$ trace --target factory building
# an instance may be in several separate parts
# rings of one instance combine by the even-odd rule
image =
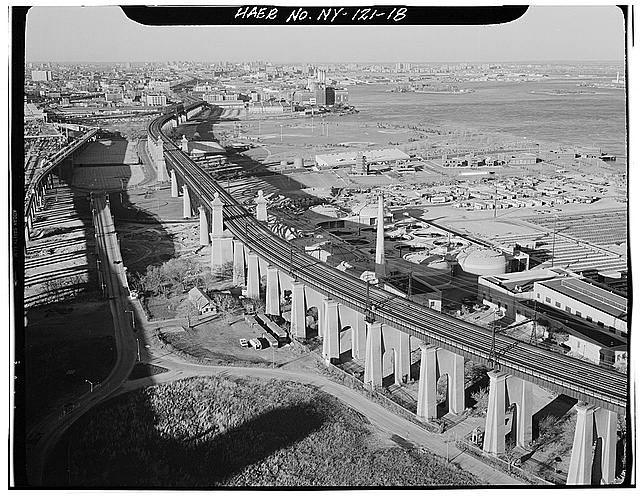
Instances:
[[[589,283],[577,277],[572,277],[534,283],[535,299],[540,302],[560,309],[570,314],[594,323],[598,326],[612,333],[627,336],[627,299],[621,296]]]
[[[531,153],[522,153],[517,155],[513,155],[509,160],[509,165],[521,166],[534,165],[537,163],[537,158],[535,154]]]
[[[48,70],[34,70],[32,71],[31,72],[31,77],[32,81],[52,81],[52,71]]]
[[[338,89],[331,87],[326,87],[326,105],[348,105],[348,91],[345,89]]]
[[[149,106],[165,106],[167,103],[167,99],[165,95],[161,94],[147,94],[145,98],[146,100],[146,104]]]
[[[571,285],[577,281],[589,286],[589,284],[577,278],[573,272],[559,268],[537,268],[530,270],[500,275],[482,276],[478,277],[478,298],[481,302],[494,308],[506,321],[522,324],[535,321],[537,339],[548,338],[550,332],[566,334],[567,340],[558,348],[558,352],[567,352],[596,363],[611,366],[625,366],[627,346],[625,336],[618,336],[598,325],[593,318],[584,320],[584,313],[574,310],[578,305],[575,300],[571,301],[572,307],[558,302],[562,297],[557,294],[548,297],[540,288]]]
[[[355,151],[336,153],[316,155],[315,160],[318,167],[322,169],[349,167],[355,167],[361,171],[364,160],[370,171],[371,166],[398,166],[407,163],[410,159],[409,155],[397,148],[390,149],[383,149],[360,151]]]

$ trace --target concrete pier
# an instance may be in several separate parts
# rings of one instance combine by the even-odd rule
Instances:
[[[233,262],[233,237],[216,237],[211,233],[211,269],[213,273],[221,268],[226,264]]]
[[[224,204],[220,198],[218,193],[216,192],[214,196],[214,200],[211,201],[212,213],[212,231],[211,233],[212,237],[219,237],[223,235],[223,206]]]
[[[233,240],[233,282],[235,286],[243,286],[246,284],[245,277],[245,261],[244,246],[242,242],[238,240]]]
[[[448,399],[449,413],[458,414],[462,413],[465,407],[464,384],[464,357],[443,349],[437,349],[437,365],[439,376],[446,374],[448,375]]]
[[[156,161],[157,173],[157,181],[160,182],[166,182],[167,180],[167,174],[166,163],[162,154]]]
[[[291,331],[292,335],[301,338],[307,338],[306,321],[306,313],[305,290],[304,284],[296,281],[292,283],[292,293],[291,316]]]
[[[259,268],[258,255],[250,251],[248,255],[247,278],[247,298],[258,300],[260,297],[260,289]]]
[[[179,195],[178,190],[178,185],[177,178],[175,170],[171,170],[170,172],[171,186],[171,197],[176,199]]]
[[[366,325],[363,314],[357,313],[355,323],[352,327],[352,357],[358,359],[364,359],[366,356]]]
[[[488,405],[483,446],[483,451],[493,454],[502,454],[505,450],[505,433],[506,383],[507,374],[496,371],[488,371],[490,381]]]
[[[577,416],[572,451],[567,480],[567,485],[610,484],[614,482],[615,474],[617,430],[617,415],[613,412],[584,403],[580,401],[575,407],[577,411]],[[594,453],[594,440],[596,448]]]
[[[270,315],[280,315],[280,289],[278,271],[277,267],[269,266],[268,265],[267,272],[266,300],[265,303],[265,314]]]
[[[417,412],[418,417],[426,419],[435,419],[437,416],[437,373],[436,369],[437,365],[437,359],[436,354],[437,348],[427,343],[420,343],[421,352],[420,373],[419,382]]]
[[[198,206],[199,214],[199,241],[201,246],[207,246],[209,243],[209,235],[207,219],[206,212],[205,208],[202,206]]]
[[[366,353],[365,362],[364,383],[372,386],[373,388],[382,386],[382,325],[378,322],[371,323],[366,322]]]
[[[577,413],[576,424],[571,457],[567,480],[567,485],[586,485],[591,484],[592,466],[592,453],[595,407],[581,402],[575,406]]]
[[[187,219],[191,218],[192,214],[191,207],[189,191],[187,186],[186,184],[182,186],[183,196],[183,218]]]
[[[328,299],[323,300],[324,310],[324,325],[323,348],[323,356],[326,362],[330,362],[333,360],[339,360],[340,354],[339,334],[340,326],[338,304],[335,300]]]
[[[532,422],[533,418],[532,403],[532,391],[533,385],[529,382],[513,376],[508,376],[506,381],[507,393],[507,400],[508,404],[516,404],[515,415],[515,422],[512,421],[512,433],[515,428],[515,436],[514,440],[517,446],[524,448],[528,447],[532,440]]]
[[[409,335],[393,328],[395,334],[394,357],[394,381],[397,386],[407,382],[410,377],[410,358]]]

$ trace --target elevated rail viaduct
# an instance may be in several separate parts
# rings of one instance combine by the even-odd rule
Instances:
[[[447,373],[449,412],[460,413],[464,408],[464,359],[490,365],[490,389],[483,448],[487,453],[498,454],[505,452],[507,410],[515,410],[510,435],[523,448],[532,440],[532,389],[542,387],[577,399],[577,420],[567,484],[590,484],[594,473],[605,484],[613,483],[615,476],[617,415],[626,411],[628,396],[627,375],[588,362],[554,353],[502,335],[494,335],[490,330],[434,311],[340,271],[294,248],[268,228],[266,201],[259,192],[254,216],[188,156],[185,140],[177,144],[168,137],[168,131],[199,113],[207,104],[193,101],[176,113],[158,117],[149,124],[147,145],[160,181],[170,181],[172,197],[178,197],[182,191],[184,218],[191,217],[196,206],[200,222],[200,244],[211,244],[211,270],[232,262],[235,283],[246,287],[248,298],[261,298],[261,282],[266,278],[265,313],[275,315],[281,314],[281,300],[285,291],[291,294],[291,333],[298,338],[307,338],[306,313],[311,306],[318,309],[318,334],[322,340],[322,354],[327,362],[339,361],[341,352],[340,332],[351,329],[351,355],[365,361],[364,382],[374,387],[383,385],[383,355],[390,353],[395,383],[401,384],[409,378],[412,343],[420,346],[421,354],[417,416],[426,419],[436,418],[436,379]],[[600,453],[593,454],[594,442]]]

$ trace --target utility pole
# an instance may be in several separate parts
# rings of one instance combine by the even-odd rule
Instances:
[[[537,342],[537,300],[534,300],[534,319],[532,325],[532,330],[530,339],[530,343],[534,344],[534,346]]]
[[[554,220],[553,238],[552,245],[552,253],[551,266],[553,267],[555,255],[555,244],[556,240],[557,224],[557,215],[556,213]]]
[[[495,318],[497,315],[495,310],[494,312],[494,320],[491,327],[492,329],[492,338],[490,354],[490,364],[492,369],[498,369],[497,357],[496,352],[496,339],[495,341],[496,333],[496,327]]]
[[[366,282],[366,291],[365,308],[366,306],[365,313],[365,321],[371,323],[375,322],[374,321],[374,320],[371,309],[370,296],[370,282],[368,279]]]

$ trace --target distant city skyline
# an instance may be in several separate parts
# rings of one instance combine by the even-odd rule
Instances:
[[[188,60],[199,62],[269,60],[281,63],[387,63],[400,62],[423,63],[519,63],[586,62],[597,61],[622,63],[624,59],[624,20],[621,10],[614,6],[573,6],[567,7],[533,6],[520,18],[510,23],[486,26],[267,26],[144,26],[128,19],[119,7],[38,7],[31,9],[26,17],[26,62],[53,62],[102,63]]]

